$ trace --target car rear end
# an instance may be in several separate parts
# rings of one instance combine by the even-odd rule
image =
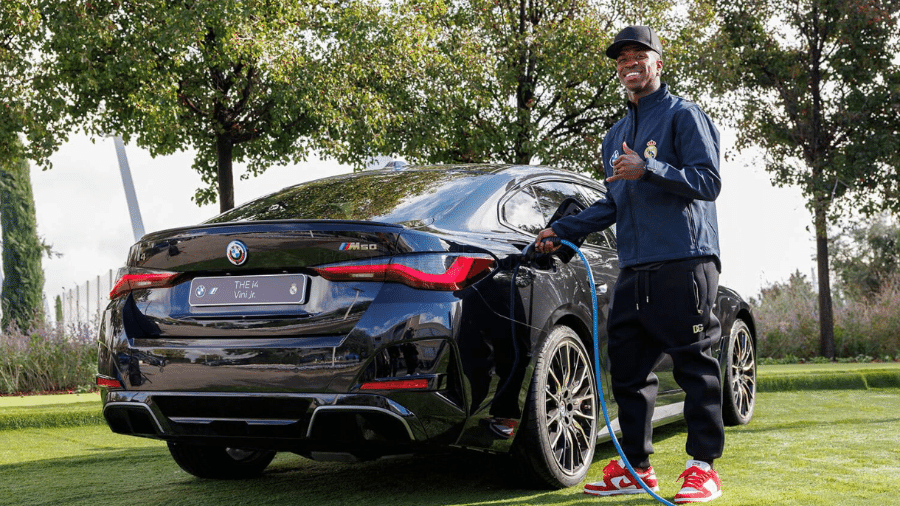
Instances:
[[[101,327],[98,383],[101,387],[105,417],[113,432],[194,444],[297,452],[315,458],[364,458],[405,451],[421,442],[452,444],[466,415],[466,401],[455,341],[465,290],[492,271],[495,259],[484,253],[460,253],[436,236],[389,223],[343,220],[253,220],[216,223],[149,234],[133,247],[105,311]]]

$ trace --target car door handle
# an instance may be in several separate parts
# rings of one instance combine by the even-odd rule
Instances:
[[[606,294],[608,290],[608,286],[605,282],[601,284],[595,284],[595,290],[598,296],[599,295],[604,295]]]

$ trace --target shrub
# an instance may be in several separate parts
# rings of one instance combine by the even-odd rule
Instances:
[[[848,357],[856,355],[878,356],[895,355],[900,351],[900,275],[894,275],[882,283],[879,291],[860,300],[851,300],[836,308],[836,352],[840,357]],[[841,328],[839,334],[837,328]]]
[[[42,325],[26,332],[12,326],[0,334],[0,392],[8,394],[23,392],[38,392],[62,390],[83,390],[92,388],[96,372],[97,356],[97,346],[95,338],[87,326]]]
[[[751,300],[757,321],[759,355],[773,360],[794,361],[817,360],[819,336],[817,295],[811,282],[803,275],[797,272],[786,282],[774,284],[761,290],[760,298]],[[834,299],[835,344],[837,360],[845,361],[874,361],[876,356],[883,360],[893,360],[900,355],[900,275],[895,275],[882,284],[879,292],[866,296],[839,294]]]
[[[760,355],[765,357],[782,358],[793,356],[800,358],[809,358],[816,355],[818,348],[818,305],[817,296],[810,282],[798,271],[791,275],[787,282],[777,283],[762,289],[759,300],[752,299],[758,331],[758,347]]]

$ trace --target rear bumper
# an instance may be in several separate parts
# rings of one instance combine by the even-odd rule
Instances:
[[[499,387],[508,381],[495,375],[497,370],[508,371],[514,363],[510,339],[503,339],[510,325],[473,290],[449,293],[417,290],[396,284],[385,284],[348,333],[306,334],[308,322],[257,318],[200,321],[147,316],[147,301],[117,300],[107,309],[100,334],[98,373],[122,386],[104,390],[104,415],[113,432],[183,443],[287,451],[313,456],[313,452],[334,452],[362,456],[407,453],[410,446],[496,448],[496,436],[480,422],[491,416],[514,416],[522,399],[518,382],[508,388],[504,414],[488,410]]]
[[[276,393],[222,393],[136,392],[104,390],[103,414],[112,432],[158,439],[250,449],[266,449],[294,452],[314,457],[331,454],[363,458],[409,451],[411,447],[440,438],[443,431],[428,430],[428,422],[423,423],[412,411],[398,402],[380,394],[356,394],[322,395]],[[440,402],[440,392],[420,392],[406,394],[423,402]],[[451,425],[460,424],[465,416],[459,411],[456,421],[446,420]]]

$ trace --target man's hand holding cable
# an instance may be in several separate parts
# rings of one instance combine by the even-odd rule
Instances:
[[[551,253],[557,250],[559,246],[555,246],[549,241],[544,241],[551,237],[556,237],[557,235],[552,228],[547,228],[540,231],[537,236],[535,242],[535,252],[542,254],[546,254]]]
[[[607,183],[619,180],[636,180],[642,178],[646,171],[646,162],[641,158],[639,154],[632,150],[623,141],[623,148],[624,154],[615,159],[612,164],[614,172],[614,175],[606,179]]]

